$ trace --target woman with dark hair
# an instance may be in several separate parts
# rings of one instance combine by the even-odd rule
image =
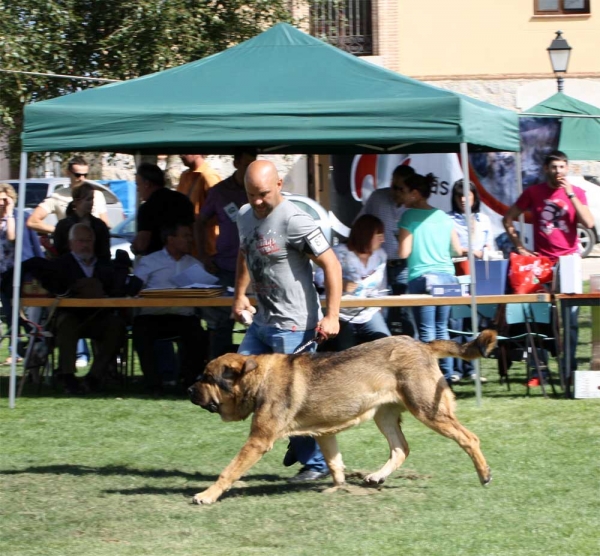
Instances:
[[[436,178],[431,174],[424,176],[416,174],[405,179],[401,191],[403,203],[407,208],[399,222],[399,258],[406,258],[408,263],[408,294],[430,293],[432,286],[457,283],[452,257],[462,251],[458,239],[453,223],[446,213],[429,205],[428,201],[432,188],[436,183]],[[428,342],[437,339],[449,339],[448,326],[450,306],[423,306],[413,308],[420,341]],[[452,358],[443,358],[438,364],[449,384],[453,370]]]
[[[111,257],[110,250],[110,233],[108,227],[101,219],[96,217],[92,214],[95,190],[92,185],[86,182],[76,189],[74,189],[72,194],[73,198],[67,209],[67,217],[57,223],[54,234],[54,245],[59,256],[69,253],[69,231],[76,223],[83,223],[89,226],[93,231],[95,236],[94,253],[98,260],[109,261]]]
[[[467,201],[471,208],[471,222],[470,226],[473,254],[475,258],[482,259],[484,255],[484,250],[492,248],[492,232],[490,220],[488,216],[480,212],[480,200],[478,192],[473,182],[469,181],[469,194],[465,195],[464,181],[460,179],[455,182],[452,191],[452,210],[448,214],[452,220],[462,249],[460,255],[468,255],[468,242],[469,228],[465,213],[465,208]],[[476,379],[475,371],[471,362],[456,358],[454,362],[454,370],[451,376],[451,382],[457,382],[464,378]],[[456,330],[463,330],[470,327],[471,319],[449,319],[450,328]],[[468,336],[460,336],[458,340],[468,341]],[[486,378],[482,376],[480,381],[487,382]]]
[[[361,297],[370,297],[381,295],[381,291],[387,289],[386,261],[387,256],[382,246],[384,239],[384,226],[382,221],[373,215],[362,215],[353,224],[346,244],[339,244],[333,248],[342,268],[343,294]],[[340,331],[336,339],[329,342],[325,349],[339,351],[366,342],[389,336],[391,335],[380,307],[363,307],[361,308],[341,308],[340,313]],[[315,280],[319,283],[321,278],[319,271]]]
[[[469,193],[467,198],[464,192],[464,183],[462,179],[455,182],[452,191],[452,211],[447,213],[453,221],[462,250],[461,255],[468,253],[468,239],[469,227],[467,224],[465,213],[465,205],[468,199],[471,209],[472,218],[471,225],[473,254],[475,258],[483,259],[484,249],[491,249],[492,245],[492,236],[491,223],[488,216],[480,212],[480,199],[476,188],[473,182],[469,182]]]

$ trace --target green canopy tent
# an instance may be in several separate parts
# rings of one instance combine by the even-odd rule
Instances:
[[[229,153],[237,145],[255,145],[265,152],[290,153],[429,152],[456,152],[461,142],[468,143],[471,151],[519,151],[519,139],[516,113],[446,90],[418,82],[355,57],[285,24],[279,24],[252,39],[212,56],[178,67],[125,82],[107,85],[28,105],[25,109],[23,147],[25,152],[56,151],[96,151],[163,154],[191,152]]]
[[[251,145],[266,153],[336,153],[461,152],[464,175],[468,175],[468,151],[520,151],[518,117],[515,113],[468,97],[419,82],[359,59],[285,24],[279,24],[252,39],[220,53],[182,66],[121,83],[112,84],[29,105],[24,110],[23,152],[21,158],[21,188],[25,186],[28,152],[61,151],[91,151],[156,154],[210,152],[215,154],[230,153],[238,145]],[[20,232],[17,237],[13,299],[19,299],[20,268],[22,237]],[[12,364],[9,406],[15,407],[16,366]],[[472,315],[475,328],[477,321],[476,303],[472,296]],[[19,196],[19,215],[23,214],[24,195]],[[481,397],[481,385],[477,380],[477,396]],[[16,336],[17,325],[15,316],[12,331]],[[21,215],[18,225],[21,232],[23,224]]]
[[[559,92],[526,111],[522,116],[544,116],[562,118],[559,143],[559,150],[564,151],[571,160],[600,160],[600,108],[589,104]]]

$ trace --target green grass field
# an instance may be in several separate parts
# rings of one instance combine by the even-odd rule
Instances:
[[[496,361],[487,360],[482,369],[488,378],[481,407],[477,407],[473,384],[462,383],[456,388],[459,420],[479,436],[494,478],[490,486],[482,489],[468,456],[453,442],[434,433],[407,414],[403,426],[412,451],[406,463],[379,489],[369,489],[350,476],[348,491],[324,494],[331,481],[324,480],[308,485],[290,485],[285,480],[298,470],[281,466],[286,444],[283,440],[213,507],[192,506],[190,497],[210,484],[242,445],[248,432],[248,423],[226,424],[182,398],[152,399],[137,393],[135,388],[124,389],[114,386],[106,395],[68,399],[45,386],[39,394],[29,386],[14,410],[8,410],[6,367],[1,371],[0,426],[0,554],[8,556],[133,555],[331,555],[530,555],[559,556],[600,554],[600,406],[598,400],[542,399],[539,388],[526,398],[523,365],[513,366],[511,391],[497,382]],[[338,436],[348,471],[374,470],[387,458],[387,443],[371,422]],[[580,353],[583,362],[589,355],[589,309],[582,309]]]

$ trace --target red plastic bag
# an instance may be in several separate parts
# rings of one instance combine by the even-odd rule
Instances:
[[[551,282],[553,278],[553,265],[549,258],[543,256],[521,255],[514,253],[510,253],[510,260],[509,273],[508,275],[510,286],[515,294],[525,294],[543,292],[547,291],[542,285]]]

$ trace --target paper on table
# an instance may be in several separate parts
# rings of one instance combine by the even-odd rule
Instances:
[[[222,286],[218,284],[213,284],[215,285],[210,284],[198,283],[195,283],[180,287],[179,289],[192,289],[196,288],[209,289],[218,289],[222,288]]]
[[[171,279],[174,284],[178,287],[202,287],[213,286],[218,283],[218,278],[215,276],[209,273],[199,264],[195,264],[184,271],[178,274]]]

